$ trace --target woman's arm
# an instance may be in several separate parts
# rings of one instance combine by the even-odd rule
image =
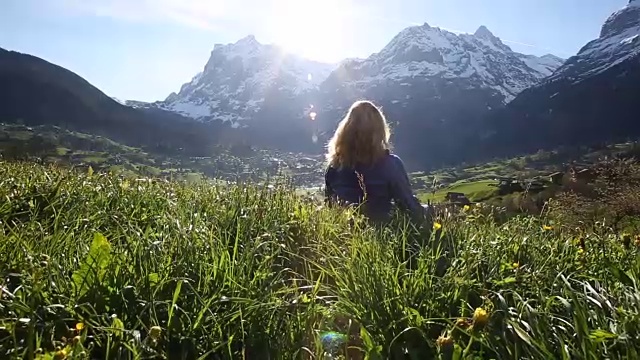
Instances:
[[[324,196],[325,204],[328,204],[327,205],[332,203],[335,196],[335,193],[332,188],[331,184],[332,180],[333,170],[331,166],[329,166],[325,172],[325,183]]]
[[[425,217],[425,211],[419,200],[413,194],[407,172],[401,159],[395,155],[391,155],[391,160],[390,179],[392,195],[397,205],[403,210],[409,212],[412,218],[416,223],[421,224]]]

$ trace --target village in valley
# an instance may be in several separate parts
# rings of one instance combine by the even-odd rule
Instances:
[[[287,183],[295,186],[298,192],[320,196],[324,180],[325,161],[323,156],[254,148],[249,146],[217,149],[211,156],[199,157],[155,154],[151,154],[140,149],[120,144],[104,137],[65,130],[55,126],[41,126],[31,127],[15,124],[0,124],[0,153],[4,159],[20,158],[81,168],[90,168],[96,172],[106,172],[134,178],[144,176],[176,181],[196,182],[205,181],[220,184],[247,183]],[[423,204],[439,204],[446,206],[462,207],[476,203],[485,203],[519,212],[524,198],[531,202],[541,204],[561,191],[572,182],[590,182],[595,177],[590,166],[603,158],[634,156],[638,147],[634,141],[595,149],[562,149],[534,154],[518,158],[505,159],[479,165],[464,165],[424,172],[413,172],[409,174],[412,187]]]

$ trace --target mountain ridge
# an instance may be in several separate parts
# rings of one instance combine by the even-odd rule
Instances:
[[[255,36],[250,34],[233,43],[224,44],[216,43],[210,57],[203,70],[197,74],[188,82],[182,85],[180,90],[169,95],[166,99],[152,103],[146,103],[135,101],[129,101],[125,103],[138,107],[153,104],[164,109],[177,112],[183,115],[199,120],[216,116],[224,122],[233,117],[228,113],[216,114],[215,109],[218,105],[219,98],[232,95],[228,94],[209,93],[213,100],[207,104],[201,101],[193,99],[195,89],[201,89],[204,74],[211,73],[214,69],[216,64],[215,57],[219,58],[221,52],[228,58],[239,57],[244,63],[271,50],[285,54],[284,50],[273,44],[262,44],[258,42]],[[551,70],[560,65],[563,59],[553,55],[538,56],[514,52],[497,37],[484,25],[480,26],[474,34],[465,34],[457,35],[441,29],[431,27],[426,23],[420,27],[415,26],[406,28],[393,38],[387,46],[380,51],[365,58],[347,58],[333,64],[316,62],[294,55],[288,56],[299,59],[322,70],[315,72],[302,70],[297,72],[297,85],[303,85],[298,88],[294,88],[294,94],[312,90],[320,85],[333,71],[342,66],[365,61],[381,53],[402,34],[419,28],[432,29],[445,32],[455,36],[464,36],[481,39],[498,47],[505,51],[512,52],[524,62],[534,74],[535,78],[542,78],[551,74]],[[518,86],[503,93],[510,99],[518,92],[522,90],[523,86]],[[249,109],[255,109],[263,99],[249,99]],[[243,113],[247,110],[236,104],[233,110]],[[274,76],[263,75],[268,78],[262,83],[268,83]],[[310,73],[312,81],[303,81]],[[231,122],[232,125],[239,126],[238,122]],[[238,117],[244,119],[243,115]]]
[[[396,35],[379,51],[364,59],[356,58],[346,59],[335,64],[320,64],[286,53],[276,45],[262,44],[251,34],[231,44],[216,44],[203,70],[164,100],[149,104],[131,101],[125,103],[138,108],[156,108],[173,112],[207,123],[222,123],[235,130],[245,141],[292,151],[319,152],[338,121],[353,101],[366,98],[379,103],[396,123],[416,124],[416,129],[397,129],[397,142],[413,141],[415,130],[434,130],[463,125],[491,109],[503,106],[523,90],[541,81],[562,64],[563,60],[550,54],[540,57],[516,52],[506,45],[485,26],[480,26],[474,34],[457,34],[426,24],[408,27]],[[423,124],[418,124],[413,119],[419,113],[428,114]],[[421,98],[429,107],[414,106],[415,99]]]
[[[0,121],[11,122],[21,122],[27,125],[52,125],[61,126],[72,130],[87,131],[97,135],[102,135],[132,146],[141,146],[156,151],[174,151],[179,148],[196,153],[206,150],[209,144],[205,129],[211,128],[169,112],[150,114],[124,105],[105,94],[82,77],[67,69],[32,55],[0,48]]]

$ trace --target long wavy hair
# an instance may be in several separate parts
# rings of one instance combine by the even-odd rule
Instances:
[[[353,104],[344,118],[339,124],[333,136],[327,146],[327,161],[329,165],[337,168],[344,167],[354,167],[358,165],[368,166],[373,164],[387,153],[390,148],[390,129],[387,121],[381,110],[370,101],[358,101]]]

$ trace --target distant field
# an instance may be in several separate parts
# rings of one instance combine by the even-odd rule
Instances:
[[[444,201],[445,197],[448,192],[454,192],[463,193],[472,201],[479,201],[495,195],[497,188],[495,187],[496,181],[490,180],[482,180],[484,181],[467,182],[461,181],[463,182],[456,183],[444,189],[440,189],[433,194],[431,193],[419,192],[418,198],[424,202],[429,201],[440,202]]]

